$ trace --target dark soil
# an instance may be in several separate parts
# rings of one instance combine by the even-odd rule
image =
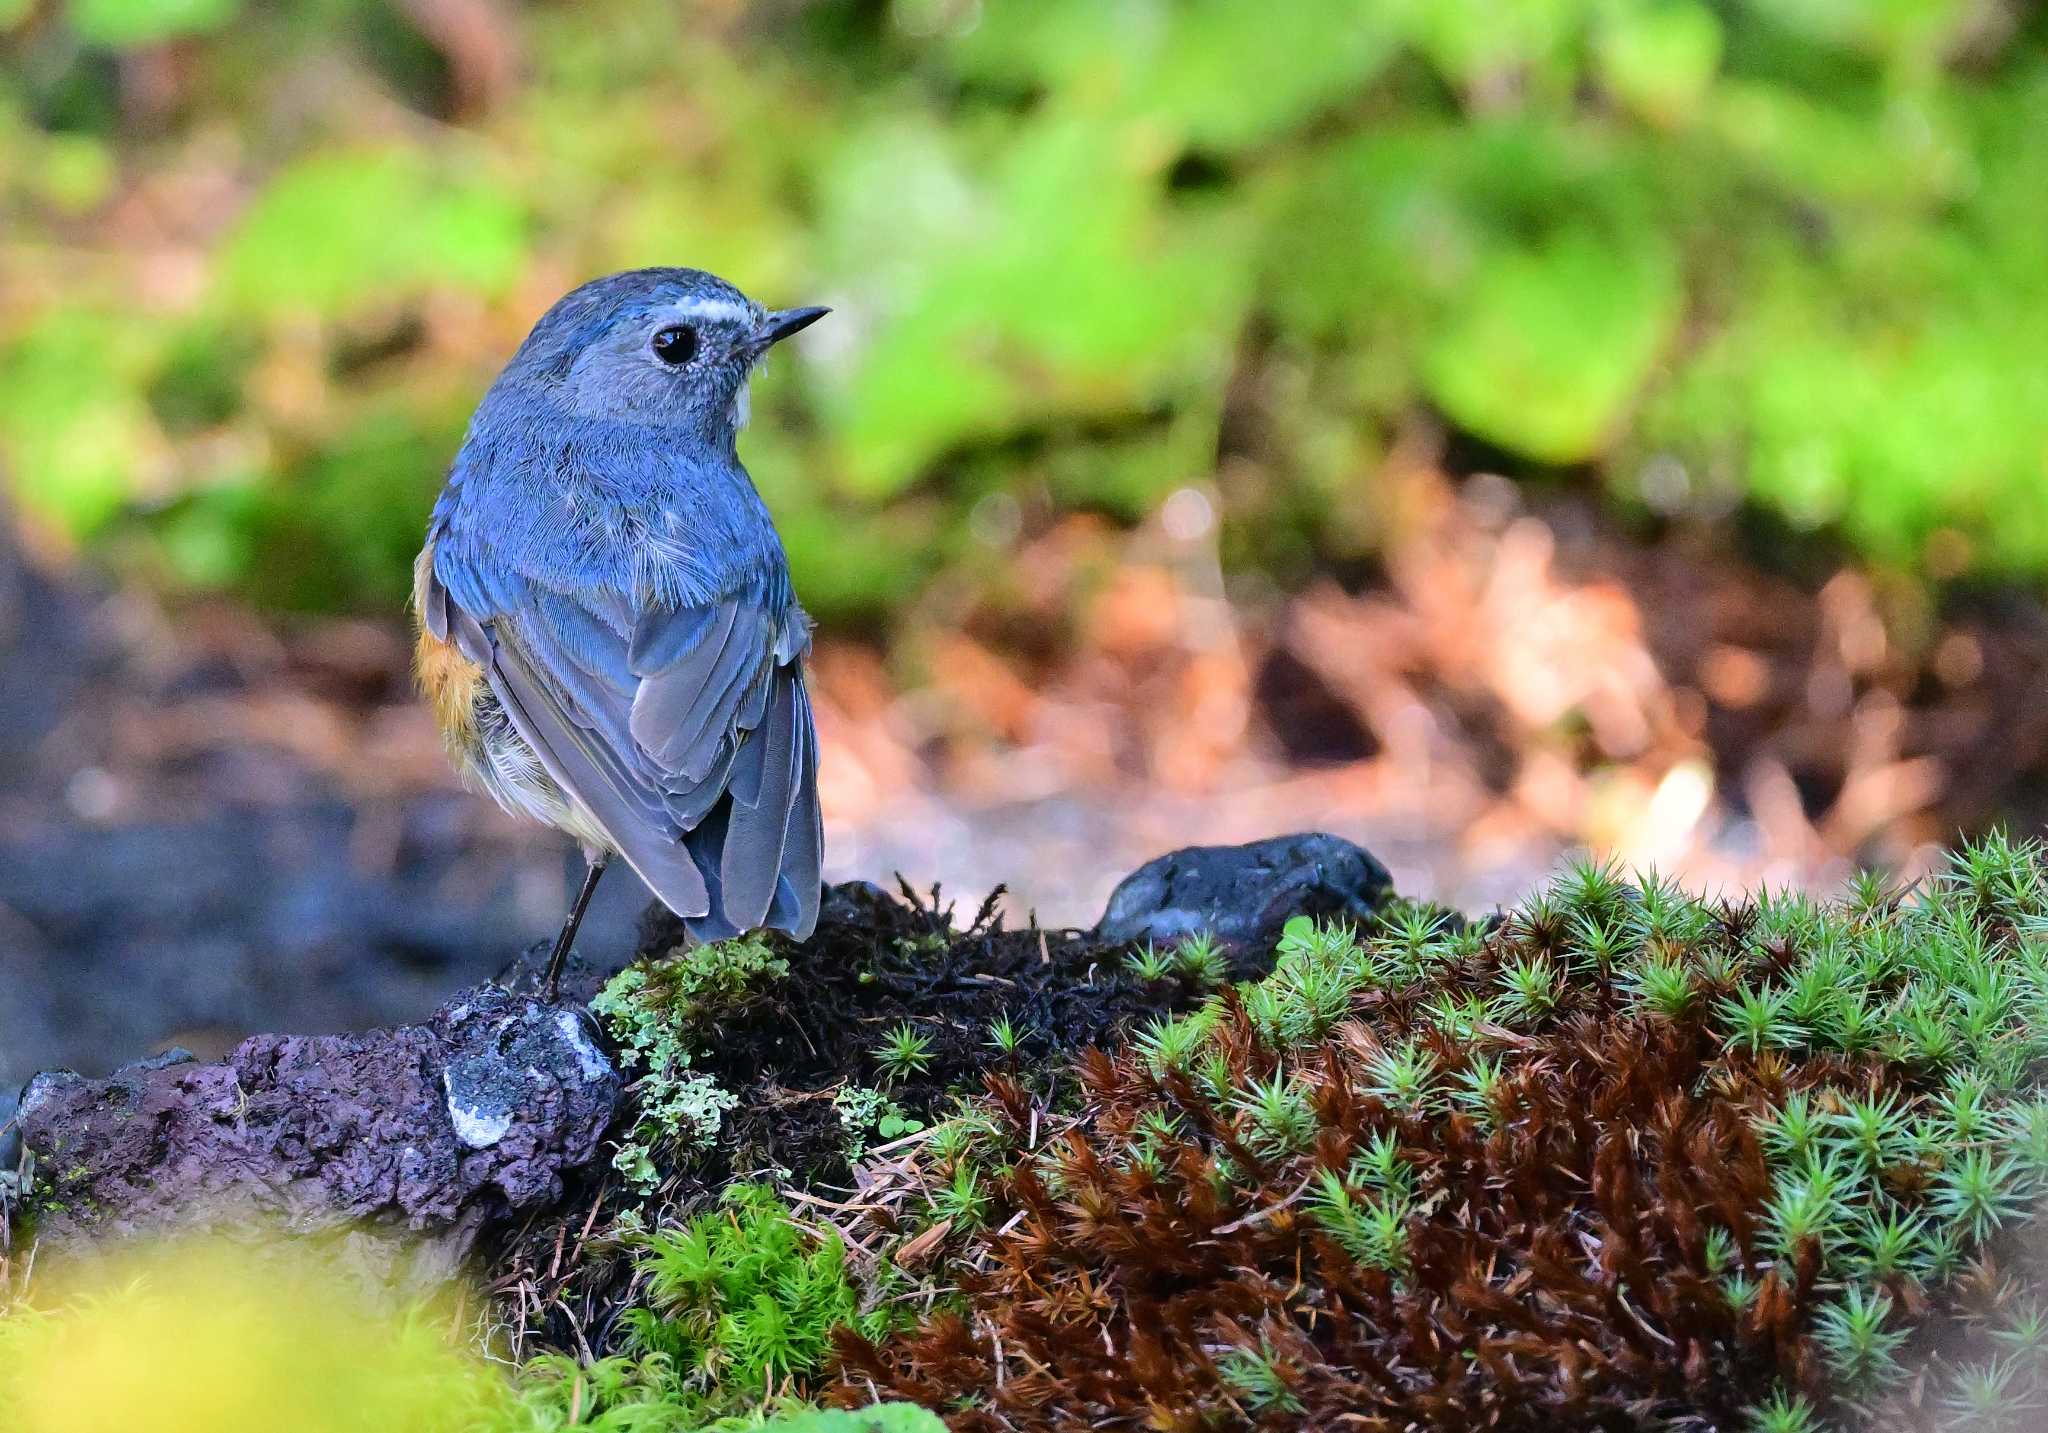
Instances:
[[[846,1134],[829,1097],[847,1082],[883,1087],[907,1113],[924,1120],[943,1114],[957,1095],[981,1093],[985,1072],[1041,1069],[1049,1055],[1090,1045],[1111,1046],[1137,1021],[1198,1002],[1202,993],[1177,980],[1143,984],[1126,970],[1122,944],[1105,944],[1077,930],[1005,929],[993,894],[963,928],[936,888],[923,898],[905,885],[900,900],[865,882],[834,887],[816,933],[806,943],[779,942],[791,972],[751,1004],[722,1018],[698,1066],[742,1097],[726,1131],[732,1169],[786,1167],[803,1183],[844,1181]],[[889,1031],[905,1022],[930,1041],[928,1067],[893,1078],[873,1054]],[[682,923],[657,906],[644,921],[640,954],[660,956],[682,943]],[[1024,1036],[1013,1058],[990,1045],[991,1025],[1004,1017]],[[1270,953],[1237,962],[1231,978],[1249,978],[1270,965]]]

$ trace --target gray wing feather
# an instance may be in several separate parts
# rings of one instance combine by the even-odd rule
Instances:
[[[451,626],[463,651],[482,666],[507,715],[556,783],[580,803],[659,897],[706,939],[771,924],[806,937],[815,926],[822,844],[816,785],[817,750],[812,710],[802,677],[809,623],[796,608],[778,623],[761,603],[740,595],[685,609],[640,614],[628,624],[620,601],[536,589],[504,594],[506,610],[482,619],[465,612],[438,580],[430,583],[422,613],[429,625]]]
[[[792,883],[798,901],[794,918],[785,928],[800,939],[807,938],[815,928],[822,889],[821,880],[823,845],[822,814],[818,791],[819,749],[811,701],[799,674],[794,683],[799,712],[795,728],[803,747],[798,783],[788,809],[789,834],[784,847],[781,867]]]
[[[511,643],[491,641],[477,622],[463,614],[458,625],[458,641],[466,655],[479,662],[509,719],[556,784],[577,798],[613,840],[620,852],[665,904],[685,915],[708,911],[711,902],[704,879],[670,828],[650,811],[648,802],[602,745],[589,740],[591,733],[565,719],[560,704],[531,670],[523,654]]]
[[[717,755],[719,744],[734,734],[735,721],[746,682],[772,658],[765,638],[766,614],[749,606],[721,624],[723,636],[691,647],[675,667],[643,675],[632,704],[631,731],[635,742],[663,767],[701,781]]]
[[[736,790],[721,861],[721,877],[728,913],[741,925],[758,925],[766,921],[781,872],[789,825],[789,812],[803,763],[804,739],[798,728],[797,680],[792,670],[784,667],[774,676],[775,691],[768,703],[766,722],[748,736],[749,744],[760,746],[762,772],[750,803],[743,792]]]
[[[738,615],[736,603],[723,603],[682,609],[663,622],[634,621],[631,625],[632,636],[628,652],[628,664],[636,675],[645,676],[673,669],[716,632],[719,643]]]

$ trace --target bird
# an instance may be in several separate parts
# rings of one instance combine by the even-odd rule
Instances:
[[[799,603],[776,524],[736,452],[749,412],[749,376],[769,350],[827,314],[823,306],[768,310],[705,270],[663,266],[612,274],[574,288],[540,318],[480,401],[434,505],[414,571],[415,677],[462,778],[511,813],[566,832],[581,845],[585,871],[550,953],[542,988],[550,1005],[588,904],[611,860],[621,858],[700,943],[771,927],[803,940],[817,923],[823,846],[816,729],[805,678],[813,624]]]

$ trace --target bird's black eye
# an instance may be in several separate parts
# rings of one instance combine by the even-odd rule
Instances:
[[[699,336],[694,328],[686,326],[671,326],[658,331],[653,338],[651,346],[657,357],[669,365],[678,366],[688,363],[698,350]]]

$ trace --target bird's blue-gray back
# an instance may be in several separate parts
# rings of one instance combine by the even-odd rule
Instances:
[[[516,362],[481,406],[431,522],[432,578],[422,617],[484,668],[497,699],[554,780],[584,805],[648,884],[707,938],[768,924],[806,934],[815,919],[822,837],[817,818],[815,731],[802,671],[809,624],[792,596],[786,560],[767,511],[732,451],[729,434],[678,432],[607,414],[567,411],[553,400],[544,373],[524,373]]]

